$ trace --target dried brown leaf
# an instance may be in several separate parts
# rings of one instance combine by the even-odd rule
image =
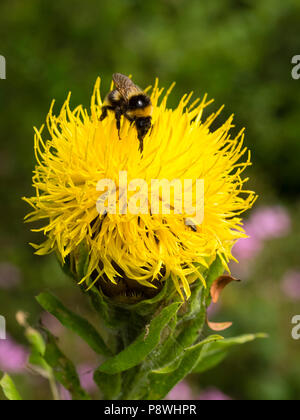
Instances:
[[[211,290],[211,294],[213,302],[216,303],[218,302],[220,295],[224,288],[229,284],[234,281],[241,281],[229,275],[222,275],[216,279],[212,285]]]
[[[211,322],[207,320],[207,323],[210,329],[214,331],[219,332],[223,331],[231,327],[233,324],[232,322],[228,322],[220,323]]]

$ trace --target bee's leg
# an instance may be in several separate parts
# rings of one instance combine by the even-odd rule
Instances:
[[[144,117],[142,118],[137,118],[135,122],[138,135],[138,138],[140,143],[140,147],[139,149],[142,154],[144,147],[144,141],[143,143],[144,138],[148,132],[151,127],[151,117]]]
[[[121,125],[120,121],[121,121],[122,112],[121,108],[117,107],[115,110],[116,125],[117,127],[119,138],[121,141],[120,133]]]
[[[144,136],[138,135],[138,139],[140,144],[139,147],[140,154],[141,153],[143,153],[144,145],[144,141],[143,143]]]
[[[100,119],[100,121],[102,121],[107,117],[108,113],[107,110],[108,112],[108,108],[107,106],[103,106],[102,109],[102,113]]]
[[[145,135],[143,130],[139,124],[140,124],[140,121],[138,120],[136,120],[135,123],[137,131],[138,137],[137,135],[139,142],[139,150],[142,155],[144,148],[144,139]]]

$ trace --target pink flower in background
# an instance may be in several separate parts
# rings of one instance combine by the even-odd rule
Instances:
[[[2,262],[1,264],[0,262],[0,288],[3,289],[7,289],[7,290],[15,287],[19,285],[21,281],[21,273],[19,269],[14,265],[10,263],[6,262]]]
[[[59,391],[60,399],[64,401],[68,401],[72,400],[72,397],[69,391],[61,385],[59,383],[59,388],[58,386]]]
[[[254,236],[250,236],[249,238],[237,240],[239,241],[234,245],[233,250],[233,254],[235,258],[240,261],[244,260],[248,260],[253,258],[257,256],[261,250],[262,250],[263,246],[262,242]],[[245,225],[245,229],[247,234],[250,235],[249,230],[248,228],[247,230],[247,225]]]
[[[254,212],[250,219],[247,233],[252,236],[259,240],[266,240],[280,237],[284,236],[290,232],[291,226],[291,220],[287,210],[281,206],[274,206],[272,207],[263,207]]]
[[[81,385],[82,388],[89,393],[92,393],[97,391],[97,386],[93,379],[94,372],[96,368],[94,365],[86,363],[86,364],[79,365],[77,368],[77,373],[78,373]],[[60,385],[59,389],[60,397],[63,400],[72,400],[72,396],[71,396],[70,392],[61,385]]]
[[[200,396],[196,398],[192,391],[190,386],[186,381],[182,381],[174,387],[172,391],[170,392],[166,398],[166,400],[201,400],[205,401],[214,400],[226,401],[232,399],[226,395],[216,388],[209,388],[201,392]]]
[[[288,272],[287,272],[282,281],[281,287],[283,291],[286,295],[289,298],[293,300],[300,300],[300,272],[298,271],[290,271]]]
[[[209,388],[205,390],[204,390],[197,399],[197,400],[208,401],[228,401],[232,400],[231,398],[223,393],[219,390],[215,388]]]
[[[97,387],[95,383],[93,378],[94,372],[96,367],[90,364],[83,364],[79,366],[77,370],[79,375],[82,388],[84,388],[87,392],[91,392],[92,393],[96,391]]]
[[[291,226],[291,220],[287,210],[281,206],[272,206],[268,207],[263,207],[254,212],[250,218],[245,224],[244,227],[245,231],[249,238],[239,240],[233,248],[233,255],[241,262],[252,259],[260,253],[264,246],[264,241],[284,236],[289,233]]]
[[[173,388],[166,398],[166,400],[194,400],[193,396],[192,391],[189,385],[186,381],[182,381]]]
[[[18,344],[11,338],[8,336],[6,340],[0,340],[0,370],[10,373],[22,373],[25,369],[29,354],[26,349],[22,346]]]
[[[245,279],[249,277],[251,273],[251,266],[250,261],[256,257],[260,253],[263,248],[263,243],[252,235],[248,238],[244,239],[240,239],[234,246],[232,252],[233,256],[237,259],[239,263],[233,262],[230,263],[230,269],[233,276],[237,278],[241,278]],[[249,230],[246,223],[244,229],[248,235],[249,234]]]

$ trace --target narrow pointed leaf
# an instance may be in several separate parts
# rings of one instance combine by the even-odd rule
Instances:
[[[198,341],[200,335],[206,319],[206,308],[204,303],[203,305],[203,286],[200,280],[194,284],[192,295],[189,301],[187,310],[182,314],[179,313],[182,312],[183,308],[181,308],[175,320],[174,326],[170,325],[173,329],[165,342],[159,348],[155,350],[154,354],[150,353],[149,358],[152,366],[158,371],[166,369],[168,371],[172,371],[176,369],[181,360],[186,348],[191,346]],[[174,334],[175,330],[180,332],[178,334]]]
[[[30,326],[27,321],[27,316],[23,311],[19,311],[16,316],[17,321],[21,326],[25,328],[25,335],[30,345],[30,353],[28,361],[32,368],[45,378],[49,379],[49,375],[51,375],[52,370],[44,360],[44,355],[46,347],[45,341],[41,333],[35,329]]]
[[[105,400],[113,400],[117,399],[121,392],[121,388],[122,382],[121,374],[119,373],[112,375],[107,374],[99,371],[100,370],[96,370],[94,377],[94,380],[97,385],[102,393]]]
[[[44,340],[41,334],[36,330],[28,326],[25,330],[25,335],[28,341],[31,345],[34,350],[41,355],[44,355],[46,347],[45,341]]]
[[[141,363],[151,351],[153,351],[160,341],[161,333],[163,330],[170,322],[177,312],[181,304],[176,302],[165,308],[161,311],[159,315],[154,318],[149,325],[146,332],[145,331],[130,345],[117,355],[109,359],[103,364],[100,366],[99,371],[112,374],[125,371]]]
[[[247,335],[244,335],[237,337],[226,339],[216,342],[205,345],[200,359],[197,365],[194,369],[193,373],[201,373],[206,371],[216,366],[227,357],[230,348],[235,346],[244,344],[255,340],[259,338],[264,338],[268,337],[264,334],[251,334]]]
[[[170,364],[168,364],[162,368],[153,370],[152,373],[159,374],[167,374],[175,371],[176,370],[177,370],[181,363],[182,359],[183,358],[177,357],[177,359]]]
[[[17,390],[15,385],[13,381],[9,375],[5,374],[0,382],[0,387],[1,387],[6,398],[11,401],[18,401],[22,400],[22,398]]]
[[[196,307],[194,307],[192,313],[184,317],[183,320],[181,332],[176,338],[177,344],[182,351],[185,351],[186,348],[191,346],[198,341],[204,327],[206,319],[205,291],[201,285],[195,293],[194,296]]]
[[[178,368],[173,372],[168,374],[160,373],[156,373],[152,372],[149,377],[150,381],[148,394],[144,399],[151,400],[156,400],[164,398],[176,384],[180,382],[185,376],[192,372],[195,367],[198,363],[204,346],[205,345],[212,342],[223,339],[223,337],[216,335],[214,335],[209,337],[203,341],[193,346],[186,349],[184,356]]]
[[[25,330],[25,335],[27,339],[31,346],[31,350],[30,355],[28,360],[31,365],[43,369],[38,372],[44,376],[44,377],[48,378],[52,371],[51,367],[48,365],[44,359],[44,356],[46,348],[46,344],[40,332],[36,330],[29,326],[27,326]]]
[[[51,333],[47,331],[48,341],[46,346],[45,357],[46,361],[53,370],[53,374],[57,382],[61,384],[71,393],[73,400],[89,400],[91,399],[87,393],[82,389],[78,375],[74,365],[61,351],[58,347],[55,337]]]
[[[54,316],[67,328],[79,335],[83,340],[87,342],[92,349],[98,354],[107,356],[111,355],[111,351],[109,349],[106,345],[104,341],[95,328],[86,320],[68,309],[54,296],[48,293],[41,293],[37,298],[37,300],[44,309],[49,312]]]
[[[159,370],[165,368],[172,370],[174,363],[176,363],[183,351],[182,347],[177,341],[175,335],[178,318],[176,313],[171,321],[168,325],[168,335],[164,341],[160,343],[160,346],[156,348],[149,354],[145,360],[144,364],[146,367],[150,366],[149,370],[154,368]]]

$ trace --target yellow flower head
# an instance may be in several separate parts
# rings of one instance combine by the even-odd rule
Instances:
[[[177,290],[182,295],[190,296],[190,284],[200,277],[204,282],[203,273],[218,254],[226,267],[232,257],[231,250],[234,243],[245,235],[240,214],[251,207],[255,200],[255,193],[243,190],[246,180],[241,175],[245,168],[250,165],[250,154],[243,145],[243,131],[233,139],[229,133],[233,125],[233,117],[229,118],[219,129],[212,131],[210,127],[220,112],[213,114],[203,122],[202,116],[204,108],[211,103],[205,97],[190,104],[191,96],[185,95],[174,110],[167,108],[167,98],[171,90],[160,101],[163,91],[156,84],[151,93],[153,107],[152,128],[145,137],[143,155],[139,150],[136,128],[123,118],[119,140],[113,111],[105,120],[100,121],[101,112],[100,79],[98,79],[92,96],[90,113],[81,106],[70,110],[70,95],[57,116],[53,115],[53,104],[47,118],[49,136],[47,142],[42,139],[43,126],[40,130],[35,129],[35,152],[37,163],[33,177],[36,196],[25,200],[35,209],[27,217],[28,221],[45,220],[45,225],[40,229],[48,239],[41,245],[34,245],[37,254],[42,255],[56,251],[63,262],[77,252],[79,246],[85,245],[89,253],[85,276],[79,280],[86,281],[88,285],[97,284],[109,293],[114,288],[120,295],[128,293],[128,289],[136,290],[157,289],[168,277],[172,279]],[[124,190],[120,183],[120,173],[126,173],[128,185],[135,180],[142,180],[150,185],[153,180],[178,180],[184,182],[190,179],[194,187],[198,179],[203,181],[204,195],[202,203],[204,219],[198,226],[189,226],[186,220],[191,220],[184,207],[181,212],[176,210],[175,189],[170,190],[169,214],[154,214],[151,210],[151,192],[144,191],[144,198],[150,198],[145,211],[135,214],[129,211],[100,213],[97,209],[100,193],[97,187],[100,180],[108,179],[115,183],[116,189],[111,195],[116,197],[117,207],[124,206]],[[128,188],[125,204],[134,198],[138,191],[141,202],[141,189],[134,192]],[[196,194],[193,187],[192,200],[195,205]],[[159,196],[160,201],[164,202],[161,190]],[[241,162],[241,157],[246,155],[246,159]]]

